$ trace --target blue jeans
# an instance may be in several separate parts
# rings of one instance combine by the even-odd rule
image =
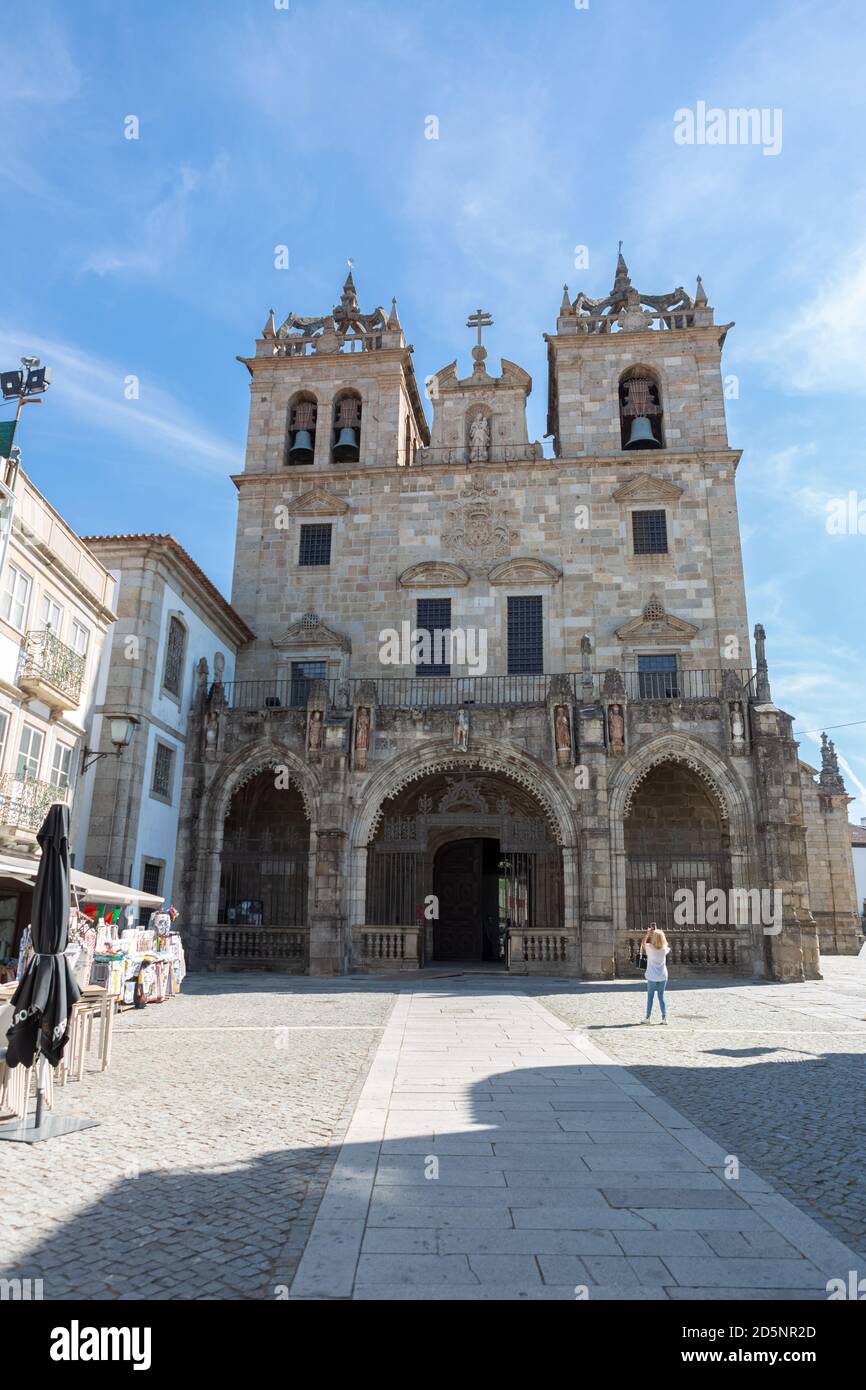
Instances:
[[[663,1019],[666,1019],[665,991],[667,980],[657,981],[647,980],[647,1011],[646,1016],[648,1020],[651,1016],[654,996],[658,997],[661,1014]]]

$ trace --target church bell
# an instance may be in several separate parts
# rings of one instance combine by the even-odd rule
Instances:
[[[337,461],[357,461],[359,450],[358,431],[351,427],[344,427],[340,429],[338,438],[333,449],[333,458]]]
[[[648,449],[661,447],[660,443],[654,436],[650,419],[646,416],[635,416],[632,421],[630,436],[623,448],[628,449]]]
[[[290,457],[293,463],[311,463],[314,457],[313,440],[311,433],[305,429],[300,429],[295,432],[294,441],[289,451]]]

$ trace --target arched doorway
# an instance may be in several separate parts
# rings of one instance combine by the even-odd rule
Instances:
[[[307,926],[308,906],[309,824],[301,795],[276,767],[259,771],[233,794],[225,821],[220,864],[218,923],[230,926],[250,928],[295,928]]]
[[[727,894],[732,885],[729,826],[705,781],[685,764],[670,759],[654,766],[636,788],[624,824],[627,928],[643,933],[654,920],[668,935],[678,927],[706,924],[675,922],[676,892],[689,889],[697,906],[711,890],[720,889]]]
[[[370,926],[418,929],[420,960],[451,960],[505,963],[510,932],[560,930],[563,925],[563,855],[546,811],[526,789],[493,772],[463,767],[434,773],[384,801],[376,833],[367,846],[366,921]]]

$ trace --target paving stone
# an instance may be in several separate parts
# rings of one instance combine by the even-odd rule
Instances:
[[[696,1259],[691,1257],[668,1256],[664,1261],[680,1285],[710,1288],[734,1288],[744,1291],[755,1288],[804,1289],[826,1288],[826,1281],[822,1273],[809,1262],[803,1259],[735,1258]]]

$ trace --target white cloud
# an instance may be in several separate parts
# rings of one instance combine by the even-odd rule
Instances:
[[[52,383],[47,399],[87,424],[88,430],[109,437],[137,455],[170,461],[173,465],[223,475],[226,470],[237,471],[243,465],[239,452],[217,437],[189,415],[172,395],[147,380],[141,380],[138,400],[126,400],[123,387],[130,370],[91,355],[72,344],[35,337],[15,327],[0,325],[0,353],[4,362],[14,363],[20,355],[31,352],[52,368]]]

